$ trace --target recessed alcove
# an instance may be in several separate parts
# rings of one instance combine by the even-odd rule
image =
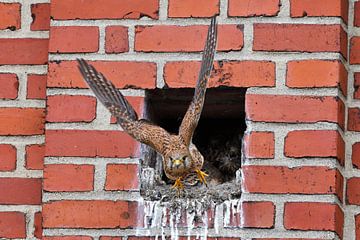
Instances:
[[[186,188],[183,197],[195,198],[204,193],[213,196],[218,203],[240,194],[239,177],[239,169],[241,166],[242,150],[242,137],[246,128],[245,119],[245,95],[246,89],[242,88],[211,88],[207,90],[205,103],[201,117],[193,138],[193,142],[198,148],[204,157],[204,163],[203,170],[209,174],[208,180],[208,188],[200,184]],[[145,116],[154,123],[164,128],[169,132],[177,134],[183,117],[192,99],[195,89],[187,88],[179,89],[163,89],[147,90],[145,98]],[[145,199],[152,200],[157,200],[172,196],[171,193],[176,191],[169,190],[173,183],[166,178],[162,168],[161,157],[153,150],[149,147],[142,145],[142,169],[141,178],[142,180],[141,193]]]

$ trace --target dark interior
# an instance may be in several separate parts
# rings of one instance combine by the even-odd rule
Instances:
[[[245,95],[246,89],[242,88],[212,88],[207,90],[205,103],[199,123],[194,135],[193,142],[198,148],[203,155],[205,160],[203,168],[210,175],[208,180],[209,184],[220,184],[234,179],[236,170],[241,167],[241,153],[242,137],[246,128],[245,119]],[[145,101],[146,103],[146,118],[159,125],[172,133],[177,133],[182,119],[193,97],[194,89],[186,88],[181,89],[158,89],[146,91]],[[149,154],[147,149],[147,159],[145,164],[156,169],[164,181],[170,184],[162,172],[162,168],[158,166],[159,158],[156,161],[156,153]]]

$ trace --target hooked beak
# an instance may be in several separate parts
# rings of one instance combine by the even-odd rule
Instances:
[[[182,160],[178,159],[174,160],[173,159],[173,164],[174,166],[178,166],[182,164]]]

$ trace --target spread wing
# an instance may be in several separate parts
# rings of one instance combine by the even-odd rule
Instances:
[[[91,65],[82,59],[78,59],[79,69],[83,77],[98,99],[111,113],[114,116],[118,118],[118,122],[127,133],[138,141],[148,145],[155,149],[158,152],[162,154],[167,148],[169,144],[169,139],[170,135],[167,131],[160,127],[150,123],[143,119],[139,120],[137,114],[121,92],[117,90],[115,86],[109,81]]]
[[[179,130],[179,134],[184,140],[187,146],[189,146],[192,139],[193,134],[198,123],[202,110],[204,102],[207,84],[208,79],[209,79],[213,64],[213,61],[216,49],[217,34],[217,30],[216,17],[212,17],[211,24],[209,27],[207,36],[206,43],[202,57],[202,61],[199,75],[196,86],[194,95],[191,103],[183,119]]]

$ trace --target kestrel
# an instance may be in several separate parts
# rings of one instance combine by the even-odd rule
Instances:
[[[182,181],[195,175],[201,183],[207,185],[205,177],[209,176],[201,170],[203,166],[204,158],[197,148],[192,142],[192,138],[200,117],[203,107],[208,79],[212,70],[214,56],[216,51],[217,31],[216,17],[213,17],[208,30],[206,42],[202,57],[202,62],[193,98],[181,123],[178,134],[171,134],[159,126],[155,125],[144,119],[139,119],[136,113],[132,107],[122,94],[111,82],[107,80],[103,74],[99,72],[91,65],[82,59],[78,59],[79,69],[83,77],[98,99],[117,119],[122,128],[131,136],[138,141],[148,145],[161,154],[165,173],[168,178],[175,181],[174,188],[180,191],[184,188]]]

